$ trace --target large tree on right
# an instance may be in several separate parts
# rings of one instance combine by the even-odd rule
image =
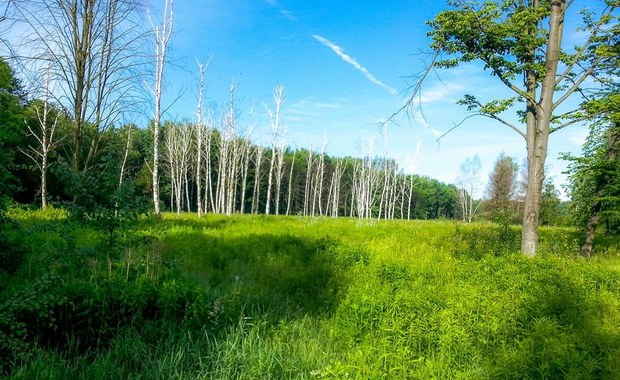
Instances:
[[[524,208],[521,250],[526,256],[534,256],[538,248],[538,230],[542,187],[545,175],[544,170],[550,134],[589,116],[575,110],[560,110],[574,95],[581,96],[588,79],[599,74],[599,68],[604,66],[609,57],[589,54],[599,40],[618,19],[614,14],[620,0],[589,1],[587,5],[596,5],[599,9],[597,13],[582,11],[581,33],[585,35],[582,45],[568,49],[563,48],[564,25],[570,11],[577,19],[579,15],[578,1],[568,0],[508,0],[488,1],[466,0],[448,0],[449,10],[443,11],[428,23],[432,28],[428,35],[432,39],[431,46],[436,53],[433,68],[451,68],[465,62],[482,61],[485,70],[495,77],[512,92],[511,97],[484,102],[473,95],[466,95],[459,103],[478,114],[495,120],[517,132],[526,141],[528,177]],[[505,111],[517,108],[520,123],[515,123],[503,117]]]

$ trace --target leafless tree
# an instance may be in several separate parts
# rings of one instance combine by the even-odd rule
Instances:
[[[260,202],[260,185],[262,177],[261,178],[262,161],[264,150],[263,146],[259,146],[255,149],[254,160],[255,169],[254,178],[254,183],[252,201],[252,213],[257,214],[259,210]]]
[[[291,210],[291,203],[293,187],[292,184],[293,178],[293,174],[295,163],[295,159],[297,151],[295,151],[297,150],[293,151],[293,155],[289,173],[288,189],[287,204],[286,215],[289,215]]]
[[[372,218],[372,209],[376,202],[376,195],[380,172],[376,168],[376,161],[372,157],[372,153],[374,142],[371,138],[368,141],[368,152],[364,150],[364,145],[362,148],[362,158],[356,161],[353,172],[352,185],[352,215],[354,210],[359,219],[367,219]]]
[[[328,200],[327,215],[334,217],[339,217],[339,211],[341,191],[341,180],[343,176],[346,166],[342,159],[337,159],[334,170],[331,177]]]
[[[57,111],[52,121],[49,120],[50,112],[49,98],[50,90],[50,74],[48,69],[47,74],[45,96],[43,102],[43,111],[38,106],[35,108],[38,121],[37,129],[27,124],[28,132],[38,141],[38,147],[29,146],[29,150],[19,149],[36,164],[40,172],[41,190],[41,209],[47,209],[47,175],[49,167],[49,154],[57,147],[60,140],[55,140],[54,136],[60,115]]]
[[[182,209],[183,199],[184,192],[185,192],[186,204],[189,207],[187,199],[188,177],[190,158],[190,154],[192,139],[192,130],[189,125],[185,124],[182,125],[170,124],[166,131],[164,140],[165,146],[166,160],[168,164],[171,183],[172,198],[174,199],[176,212],[180,213]]]
[[[132,125],[128,125],[127,128],[126,141],[122,161],[121,159],[121,164],[119,176],[119,181],[118,186],[119,190],[122,187],[125,175],[125,171],[127,162],[129,155],[130,150],[132,146],[132,135],[131,135],[133,127]]]
[[[307,216],[310,210],[310,198],[311,182],[313,166],[313,151],[309,149],[307,160],[307,165],[305,182],[304,193],[304,203],[303,216]]]
[[[139,18],[141,4],[134,0],[101,0],[97,1],[67,0],[33,0],[15,3],[15,9],[20,18],[29,25],[30,34],[24,38],[23,56],[33,64],[35,70],[41,60],[51,62],[52,80],[56,85],[53,99],[72,119],[71,165],[74,171],[84,173],[90,168],[91,160],[97,153],[101,133],[116,123],[137,104],[136,99],[140,73],[137,69],[142,63],[140,57],[142,30]],[[92,133],[86,130],[93,127]]]
[[[250,140],[242,140],[241,143],[241,173],[242,181],[241,179],[240,212],[241,214],[245,213],[245,209],[246,195],[248,174],[249,170],[252,150],[252,145]]]
[[[196,166],[195,170],[196,184],[196,191],[197,211],[199,218],[203,212],[202,185],[202,173],[203,169],[202,166],[204,135],[204,121],[203,104],[204,90],[205,72],[210,61],[205,64],[198,62],[199,76],[200,76],[199,83],[199,89],[197,107],[196,141],[197,146],[196,149]]]
[[[161,213],[159,199],[159,150],[160,128],[162,113],[161,102],[163,89],[164,71],[167,60],[167,54],[172,34],[174,17],[173,6],[173,0],[165,0],[165,3],[162,21],[160,25],[156,25],[151,22],[155,40],[155,69],[154,88],[148,86],[154,97],[153,136],[153,150],[152,185],[154,208],[155,214],[160,217]]]
[[[268,182],[266,198],[265,214],[268,215],[270,214],[271,195],[274,172],[274,168],[278,167],[278,174],[281,174],[281,160],[276,163],[278,154],[279,146],[278,139],[281,139],[281,117],[280,115],[282,106],[286,100],[283,86],[279,85],[274,89],[273,96],[273,110],[266,105],[264,105],[266,111],[269,117],[271,124],[272,135],[271,146],[271,157],[268,178]],[[279,199],[276,199],[276,215],[278,211]],[[277,198],[279,198],[279,187],[276,191]],[[277,184],[279,184],[281,179],[281,175],[279,175],[280,180],[276,179]]]
[[[204,166],[204,173],[205,183],[204,192],[205,196],[204,207],[204,211],[208,212],[209,208],[215,213],[215,203],[212,180],[212,173],[211,150],[214,130],[213,127],[213,120],[212,115],[210,112],[207,120],[207,124],[203,134],[204,141],[202,145],[203,147],[203,154],[205,159]]]
[[[476,200],[476,196],[480,190],[481,183],[480,174],[481,166],[479,156],[476,155],[472,158],[467,158],[460,166],[456,181],[456,185],[458,190],[459,203],[461,211],[461,217],[464,222],[471,222],[475,216],[481,203],[480,199]]]

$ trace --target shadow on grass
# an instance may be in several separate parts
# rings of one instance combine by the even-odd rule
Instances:
[[[194,279],[209,292],[219,298],[227,309],[227,315],[236,323],[240,315],[246,314],[279,319],[305,314],[319,315],[331,312],[339,302],[346,279],[346,268],[356,262],[343,260],[340,250],[336,255],[334,242],[325,239],[311,240],[288,235],[258,234],[230,237],[215,237],[201,232],[184,231],[167,234],[162,240],[164,256],[179,267],[184,276]]]
[[[608,379],[617,378],[620,373],[620,337],[617,326],[617,285],[609,287],[610,292],[600,292],[600,286],[605,287],[609,279],[608,274],[599,276],[595,274],[585,282],[575,279],[575,273],[571,274],[558,273],[558,269],[546,268],[540,278],[533,279],[526,302],[522,302],[516,324],[521,327],[511,346],[499,356],[492,365],[495,370],[494,377],[507,379],[516,378],[576,378]]]

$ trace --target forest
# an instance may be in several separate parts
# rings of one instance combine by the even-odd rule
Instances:
[[[174,1],[164,0],[161,20],[144,24],[146,5],[129,0],[28,1],[0,3],[0,255],[0,376],[10,378],[199,378],[203,379],[318,378],[620,378],[620,97],[617,82],[619,49],[618,1],[603,0],[595,11],[582,10],[580,31],[586,35],[582,46],[570,47],[562,39],[564,17],[581,11],[570,1],[447,1],[446,9],[427,22],[433,58],[398,114],[416,110],[422,81],[435,70],[447,70],[475,60],[515,96],[485,102],[470,94],[457,102],[477,116],[515,130],[526,142],[523,161],[500,152],[488,177],[483,179],[478,155],[463,161],[453,184],[409,172],[383,147],[365,147],[382,153],[338,157],[326,153],[327,140],[318,148],[289,146],[282,117],[287,102],[285,86],[277,85],[259,111],[240,109],[235,80],[230,83],[225,105],[204,101],[209,61],[196,64],[199,81],[194,113],[179,121],[166,118],[167,99],[162,98],[174,28]],[[550,135],[566,127],[589,129],[581,156],[563,155],[568,164],[564,199],[544,167]],[[263,112],[269,122],[267,144],[253,138],[252,112]],[[148,125],[138,125],[136,113],[148,113]],[[505,116],[516,113],[519,125]],[[8,37],[26,29],[17,39]]]

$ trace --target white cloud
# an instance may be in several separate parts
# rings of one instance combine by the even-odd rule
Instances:
[[[280,12],[284,17],[291,21],[297,21],[297,19],[295,15],[290,11],[285,9],[280,10]]]
[[[371,82],[385,89],[393,95],[397,95],[397,91],[382,82],[373,75],[363,66],[355,59],[344,52],[344,49],[327,39],[319,35],[315,34],[311,36],[320,43],[328,47],[334,51],[338,56],[364,74],[365,77]]]
[[[342,108],[342,106],[341,104],[333,103],[317,103],[316,102],[315,107],[320,109],[322,108],[333,109],[338,109]]]
[[[422,90],[420,100],[421,103],[428,103],[444,101],[452,101],[456,100],[454,96],[464,89],[464,85],[457,83],[448,83],[446,84],[438,84],[434,86],[427,90]]]

